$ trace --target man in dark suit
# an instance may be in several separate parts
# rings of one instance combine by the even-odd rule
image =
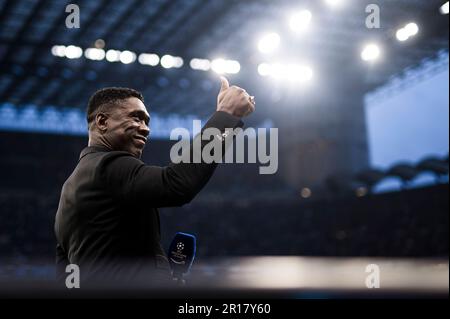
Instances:
[[[160,234],[159,207],[180,206],[190,202],[205,185],[211,177],[218,164],[196,163],[171,164],[166,167],[148,166],[139,159],[145,146],[149,132],[150,117],[143,102],[143,96],[135,90],[123,88],[107,88],[96,92],[89,101],[87,112],[87,119],[89,127],[89,144],[81,153],[77,166],[63,186],[58,209],[55,220],[55,232],[57,240],[57,266],[60,279],[64,279],[66,266],[73,263],[79,266],[81,280],[118,281],[135,282],[144,278],[148,280],[150,273],[161,273],[168,277],[170,273],[167,259],[160,243]],[[222,85],[217,101],[217,110],[203,128],[218,128],[222,134],[228,128],[242,127],[241,118],[253,112],[255,108],[254,100],[245,90],[234,86],[230,87],[226,78],[221,78]],[[209,141],[201,141],[202,148]],[[191,155],[195,150],[191,146]]]

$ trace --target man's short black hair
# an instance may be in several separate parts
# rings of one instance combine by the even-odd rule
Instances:
[[[144,98],[142,94],[134,89],[128,88],[112,87],[104,88],[97,91],[93,94],[89,100],[87,110],[87,121],[89,125],[93,122],[98,113],[104,112],[106,113],[112,108],[116,107],[122,101],[132,97],[135,97],[139,99],[144,103]]]

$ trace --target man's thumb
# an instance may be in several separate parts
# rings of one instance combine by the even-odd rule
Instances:
[[[224,77],[222,76],[220,77],[221,81],[221,89],[220,91],[222,92],[228,89],[229,87],[229,83],[227,79]]]

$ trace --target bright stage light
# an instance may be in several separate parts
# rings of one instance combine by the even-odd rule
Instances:
[[[408,32],[409,36],[414,36],[419,32],[419,28],[417,24],[415,23],[408,23],[405,27],[404,29]]]
[[[60,57],[65,57],[66,47],[62,45],[56,45],[52,47],[51,51],[52,55]]]
[[[289,24],[291,29],[296,32],[300,32],[306,30],[308,27],[310,23],[312,18],[312,14],[311,12],[307,10],[303,10],[293,15],[290,19]]]
[[[398,41],[403,42],[409,39],[409,35],[406,29],[402,28],[403,29],[399,29],[396,33],[396,37]]]
[[[170,55],[164,55],[161,59],[161,64],[163,68],[170,69],[168,68],[173,68],[175,64],[174,57]]]
[[[223,59],[216,59],[212,61],[211,67],[213,71],[219,74],[224,74],[226,69],[225,60]]]
[[[136,59],[136,55],[135,53],[131,51],[126,50],[120,53],[120,62],[124,64],[128,64],[133,63]]]
[[[106,44],[104,40],[102,39],[97,39],[94,44],[95,48],[100,49],[104,49],[104,48]]]
[[[180,68],[183,66],[184,62],[182,58],[169,55],[164,55],[161,59],[161,65],[164,66],[162,67],[167,69],[174,68]]]
[[[258,67],[258,72],[261,76],[265,77],[270,75],[271,73],[271,65],[267,63],[261,63]]]
[[[445,4],[440,7],[440,10],[441,14],[448,15],[449,13],[449,4],[448,0]]]
[[[313,73],[311,68],[303,65],[295,64],[289,64],[287,65],[275,65],[274,70],[274,74],[276,77],[283,78],[292,82],[306,82],[312,80]]]
[[[182,58],[180,57],[174,57],[174,68],[181,68],[184,64],[184,62]]]
[[[76,59],[81,57],[83,53],[83,50],[79,47],[73,45],[69,45],[71,46],[66,47],[65,52],[65,56],[70,59]]]
[[[226,74],[224,73],[231,74],[236,74],[240,72],[241,67],[239,61],[220,59],[216,59],[212,61],[211,65],[211,69],[215,72],[219,74]]]
[[[278,47],[281,41],[280,36],[276,33],[270,33],[266,35],[259,41],[258,47],[259,51],[263,53],[270,53],[276,50]]]
[[[277,63],[271,64],[265,63],[261,63],[258,67],[258,72],[261,76],[265,77],[270,76],[278,80],[285,80],[293,82],[307,82],[312,80],[313,75],[313,71],[311,67],[305,65],[299,64],[285,64]]]
[[[300,194],[302,198],[307,199],[311,197],[312,196],[312,192],[310,188],[304,188],[302,189]]]
[[[84,54],[87,59],[98,61],[103,60],[105,57],[105,52],[103,49],[93,48],[89,48],[85,50],[85,54]]]
[[[111,49],[106,52],[106,60],[109,62],[116,62],[120,61],[120,56],[121,52],[117,50],[113,50]]]
[[[270,66],[270,74],[272,77],[280,79],[286,76],[286,68],[280,63],[275,63]]]
[[[414,36],[418,34],[419,30],[419,28],[417,24],[413,22],[409,23],[407,25],[400,29],[396,32],[396,36],[397,40],[403,42]]]
[[[208,71],[211,69],[211,61],[210,61],[206,59],[199,59],[195,58],[190,61],[190,67],[195,70]]]
[[[342,6],[345,0],[325,0],[325,1],[329,6],[334,7],[338,7]]]
[[[313,74],[313,72],[311,68],[307,66],[301,65],[292,65],[290,69],[291,70],[290,79],[297,82],[306,82],[312,80]]]
[[[145,65],[156,66],[159,64],[160,60],[159,56],[157,54],[153,54],[143,53],[139,55],[138,60],[140,64]]]
[[[374,44],[368,44],[363,50],[361,54],[361,56],[362,60],[367,61],[374,61],[376,60],[380,57],[381,51],[378,45]]]
[[[240,72],[241,67],[239,62],[237,61],[232,60],[228,60],[227,62],[226,60],[226,73],[231,74],[236,74]]]

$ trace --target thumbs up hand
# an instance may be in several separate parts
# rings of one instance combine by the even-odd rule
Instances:
[[[217,111],[221,111],[226,112],[234,116],[241,118],[247,116],[252,113],[255,109],[255,102],[254,97],[250,96],[245,90],[239,87],[235,86],[230,86],[228,81],[225,77],[221,77],[221,88],[218,96],[217,103]]]
[[[221,82],[221,88],[220,92],[222,92],[228,89],[229,87],[229,83],[227,79],[225,77],[221,76],[220,78]]]

